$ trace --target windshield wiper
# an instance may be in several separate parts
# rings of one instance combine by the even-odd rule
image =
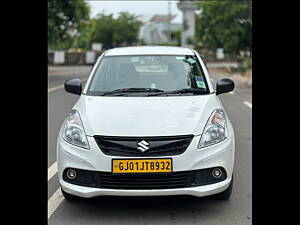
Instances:
[[[143,92],[164,92],[163,90],[152,88],[121,88],[123,89],[118,89],[110,91],[105,92],[104,91],[103,96],[106,95],[114,94],[125,93]]]
[[[204,88],[184,88],[186,89],[181,89],[170,91],[166,91],[158,93],[149,94],[146,96],[155,96],[171,94],[181,94],[188,93],[199,94],[203,94],[207,93],[207,90]]]

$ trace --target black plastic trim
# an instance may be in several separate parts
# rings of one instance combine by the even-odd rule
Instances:
[[[73,168],[66,168],[63,173],[63,181],[76,185],[95,188],[115,189],[126,190],[140,190],[163,189],[181,188],[194,187],[208,185],[220,182],[225,180],[227,176],[226,170],[222,167],[211,167],[213,168],[209,168],[197,170],[183,171],[168,173],[153,173],[149,174],[147,173],[125,174],[114,174],[110,172],[102,172],[85,170]],[[77,173],[77,177],[75,179],[71,180],[67,178],[66,173],[67,169],[75,169]],[[211,175],[214,168],[220,168],[222,171],[222,176],[219,178],[215,178]]]
[[[189,146],[193,139],[195,135],[190,134],[188,135],[168,136],[136,137],[127,137],[111,136],[107,136],[95,135],[94,138],[100,150],[103,154],[111,156],[140,157],[146,156],[150,157],[161,156],[173,156],[183,154]],[[147,141],[150,145],[150,149],[144,152],[137,151],[136,144],[143,140]]]

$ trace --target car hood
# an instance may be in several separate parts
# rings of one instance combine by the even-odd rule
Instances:
[[[99,135],[114,136],[164,136],[183,135],[190,134],[197,135],[201,134],[209,116],[215,108],[220,107],[221,104],[214,93],[209,95],[187,96],[157,97],[124,97],[90,96],[82,95],[73,107],[79,111],[87,136]]]

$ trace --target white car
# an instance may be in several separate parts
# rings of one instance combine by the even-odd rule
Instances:
[[[195,51],[188,48],[152,46],[115,48],[105,51],[97,60],[83,89],[80,79],[73,79],[65,82],[65,90],[71,93],[81,95],[61,127],[57,141],[57,158],[59,179],[64,197],[69,200],[75,199],[79,197],[88,198],[105,195],[126,196],[192,195],[197,197],[213,195],[221,199],[228,199],[232,193],[235,148],[234,131],[231,123],[218,97],[219,94],[232,91],[234,87],[233,81],[225,78],[218,80],[215,91],[207,69],[199,54]]]

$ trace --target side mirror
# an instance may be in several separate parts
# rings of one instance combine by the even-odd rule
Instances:
[[[217,95],[224,93],[231,92],[234,88],[234,82],[230,79],[226,78],[222,78],[217,81],[216,88],[216,95]]]
[[[65,91],[73,94],[81,95],[82,89],[82,84],[80,79],[70,79],[72,80],[67,80],[64,84]]]

